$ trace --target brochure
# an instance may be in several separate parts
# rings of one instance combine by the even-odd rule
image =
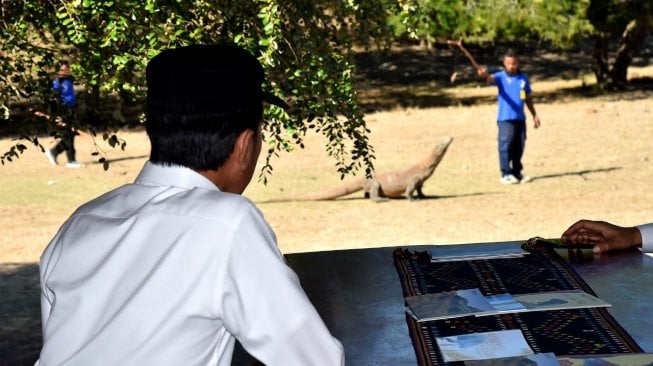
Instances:
[[[486,298],[498,313],[522,311],[526,310],[525,306],[516,300],[513,295],[506,293],[503,294],[486,296]]]
[[[521,331],[517,329],[492,332],[465,334],[456,336],[442,337],[437,337],[436,341],[441,352],[445,362],[491,359],[529,355],[534,353],[527,343]]]
[[[498,313],[515,312],[525,312],[555,310],[600,307],[610,307],[610,304],[598,298],[580,290],[572,290],[568,291],[557,291],[527,294],[515,294],[517,295],[504,294],[485,297],[496,309],[495,313],[486,312],[488,313],[477,314],[477,316],[482,316],[493,315]]]
[[[467,316],[486,316],[504,313],[541,311],[567,309],[602,307],[608,307],[612,305],[581,290],[559,291],[513,295],[507,293],[489,296],[485,296],[476,288],[446,292],[413,296],[405,298],[407,304],[406,311],[419,322]]]
[[[414,296],[405,298],[407,305],[406,311],[411,315],[419,322],[440,319],[450,318],[488,313],[496,313],[495,308],[487,300],[478,288]]]
[[[629,354],[615,354],[593,355],[558,356],[559,365],[566,366],[590,366],[599,365],[622,366],[653,366],[653,353],[631,353]]]
[[[537,354],[513,357],[479,360],[464,361],[465,366],[560,366],[560,363],[554,353],[537,353]]]
[[[595,307],[610,307],[610,304],[581,290],[572,290],[570,291],[561,291],[547,292],[527,294],[513,295],[514,299],[525,307],[527,311],[560,310],[558,309],[588,308]]]

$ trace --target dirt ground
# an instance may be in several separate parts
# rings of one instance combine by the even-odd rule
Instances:
[[[321,136],[307,135],[305,148],[273,159],[274,172],[267,186],[254,181],[244,194],[258,204],[276,233],[281,250],[286,253],[371,247],[523,240],[533,236],[556,237],[569,225],[579,218],[605,219],[622,225],[633,225],[653,220],[653,165],[653,93],[649,87],[601,96],[586,91],[585,83],[592,81],[582,76],[552,78],[542,71],[532,74],[537,109],[543,126],[535,131],[530,124],[524,161],[525,173],[534,178],[529,184],[499,185],[494,96],[495,90],[464,79],[470,70],[461,67],[461,84],[441,87],[427,77],[415,76],[416,83],[395,86],[396,95],[392,93],[389,85],[372,80],[362,98],[376,153],[376,168],[380,171],[405,167],[417,161],[446,135],[454,138],[447,155],[422,190],[429,198],[417,201],[395,199],[384,202],[372,202],[363,198],[361,192],[332,201],[308,202],[265,202],[314,191],[340,183],[333,162],[325,153]],[[127,142],[126,151],[115,151],[97,142],[112,164],[106,173],[90,154],[94,148],[94,141],[86,134],[77,139],[78,157],[86,166],[80,170],[51,165],[37,148],[31,148],[17,161],[0,167],[0,295],[0,365],[32,364],[37,355],[40,342],[37,261],[44,247],[64,220],[81,203],[107,190],[133,180],[148,155],[148,142],[143,131],[131,130],[120,133]],[[653,67],[632,67],[631,76],[653,77]],[[14,142],[3,138],[0,148],[3,152]],[[43,144],[50,147],[53,141],[46,137]],[[378,66],[396,70],[391,63]]]

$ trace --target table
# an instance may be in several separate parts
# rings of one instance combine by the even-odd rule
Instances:
[[[377,248],[286,254],[289,264],[298,275],[303,287],[334,336],[344,344],[347,365],[416,365],[416,358],[406,324],[402,291],[392,254],[396,247]],[[569,262],[576,271],[592,288],[600,298],[612,304],[608,310],[646,352],[653,352],[653,337],[649,337],[653,328],[653,259],[637,250],[622,251],[594,258],[590,250],[574,250],[558,249],[559,254]],[[234,356],[234,365],[245,365],[251,358],[238,346]],[[415,251],[426,250],[427,246],[402,246]],[[506,243],[478,243],[465,245],[483,246]]]

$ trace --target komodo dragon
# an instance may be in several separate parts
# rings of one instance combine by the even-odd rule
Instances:
[[[417,198],[425,198],[422,189],[423,184],[432,174],[444,156],[449,146],[453,139],[452,137],[445,137],[432,151],[428,156],[416,164],[406,169],[393,171],[376,173],[369,179],[362,177],[354,181],[337,186],[320,192],[312,193],[294,198],[292,200],[330,200],[350,194],[357,191],[364,190],[366,198],[373,200],[381,200],[385,198],[397,198],[403,196],[410,200],[414,200],[416,198],[414,194],[417,193]]]

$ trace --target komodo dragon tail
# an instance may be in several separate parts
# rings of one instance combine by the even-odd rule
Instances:
[[[350,194],[364,189],[364,183],[366,179],[365,177],[361,177],[361,178],[326,189],[322,191],[310,193],[293,198],[293,200],[305,201],[310,200],[330,200]]]

